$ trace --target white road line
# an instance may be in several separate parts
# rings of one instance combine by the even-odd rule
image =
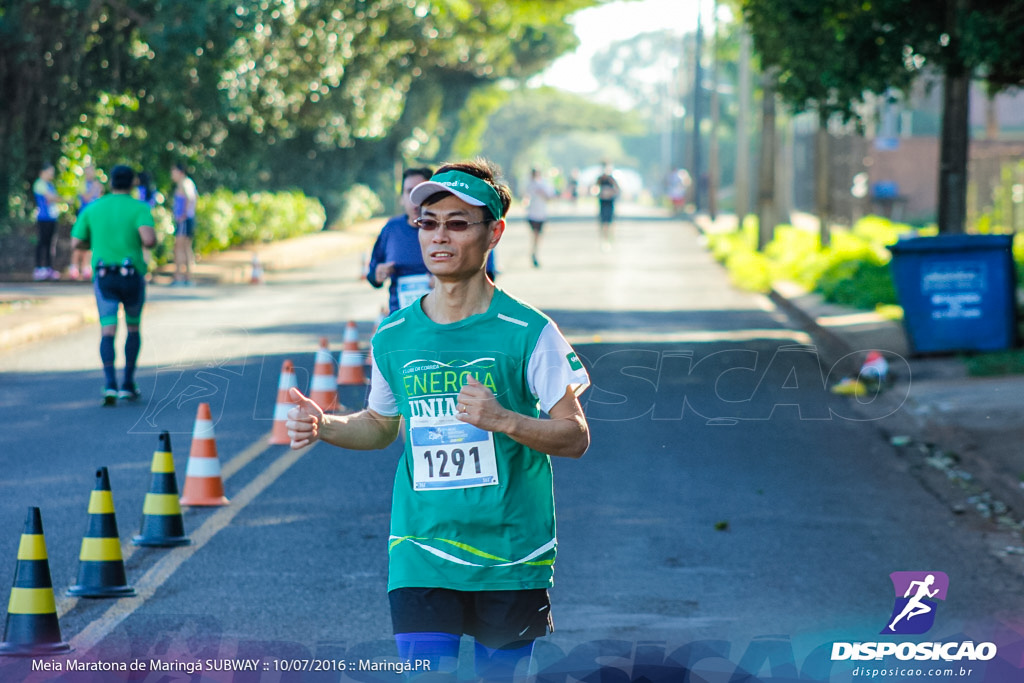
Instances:
[[[120,599],[99,618],[91,623],[70,642],[77,651],[85,652],[93,648],[107,636],[120,624],[144,604],[173,574],[178,568],[223,529],[262,492],[273,483],[305,454],[315,447],[316,443],[303,449],[286,451],[244,488],[232,497],[230,505],[220,508],[192,533],[193,544],[172,549],[135,583],[137,596]]]

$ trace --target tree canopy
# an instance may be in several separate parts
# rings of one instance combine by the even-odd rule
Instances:
[[[835,112],[847,119],[859,117],[856,107],[866,93],[882,94],[891,88],[904,89],[924,72],[943,75],[945,85],[944,123],[940,177],[939,230],[954,232],[962,231],[966,192],[967,106],[967,82],[972,75],[986,79],[992,91],[1024,83],[1024,58],[1019,47],[1024,36],[1024,0],[738,0],[764,68],[776,70],[779,96],[796,109],[815,108],[826,118]]]
[[[242,189],[298,187],[330,202],[345,185],[358,181],[390,189],[394,163],[449,155],[461,125],[460,112],[473,91],[502,80],[531,77],[577,43],[567,16],[604,0],[213,0],[200,3],[140,0],[7,0],[0,7],[0,138],[0,218],[19,212],[27,184],[45,160],[73,164],[88,157],[103,168],[124,161],[154,170],[164,182],[169,165],[180,159],[192,165],[199,181]]]

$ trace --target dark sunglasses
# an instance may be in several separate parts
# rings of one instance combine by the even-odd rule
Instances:
[[[434,231],[443,225],[448,231],[455,232],[459,232],[467,230],[471,225],[485,224],[490,223],[490,220],[485,220],[472,222],[460,219],[444,221],[440,221],[428,218],[417,218],[413,223],[418,229],[426,231]]]

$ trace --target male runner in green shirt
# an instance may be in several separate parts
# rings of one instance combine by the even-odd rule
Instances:
[[[72,248],[80,250],[92,250],[93,283],[101,327],[100,355],[105,375],[103,406],[115,406],[118,398],[135,402],[141,396],[134,378],[136,362],[141,348],[140,321],[145,298],[145,283],[146,263],[142,249],[155,247],[156,239],[150,207],[132,196],[135,174],[132,168],[119,164],[110,171],[111,192],[92,202],[79,215],[72,232]],[[114,346],[120,305],[124,307],[127,335],[125,343],[125,367],[123,381],[119,390],[114,366],[116,357]]]
[[[585,369],[554,323],[540,312],[495,287],[485,274],[485,260],[503,234],[511,194],[488,162],[480,161],[445,165],[412,192],[413,201],[422,206],[417,224],[423,257],[437,284],[427,295],[383,321],[372,341],[374,363],[368,408],[351,416],[328,416],[314,403],[293,389],[298,405],[289,412],[288,424],[293,448],[301,448],[319,439],[347,449],[384,449],[405,429],[405,449],[395,477],[389,553],[389,593],[394,631],[400,654],[406,661],[430,660],[432,671],[455,671],[461,634],[475,637],[477,676],[485,680],[511,680],[519,661],[529,660],[535,639],[552,629],[547,588],[552,585],[556,540],[550,455],[579,458],[589,446],[589,430],[577,397],[590,383]]]

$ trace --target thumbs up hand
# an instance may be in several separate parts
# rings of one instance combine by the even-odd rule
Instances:
[[[295,405],[287,413],[286,425],[291,442],[290,447],[296,450],[310,445],[319,439],[320,431],[325,418],[324,413],[318,404],[301,393],[298,389],[293,387],[289,394]]]

